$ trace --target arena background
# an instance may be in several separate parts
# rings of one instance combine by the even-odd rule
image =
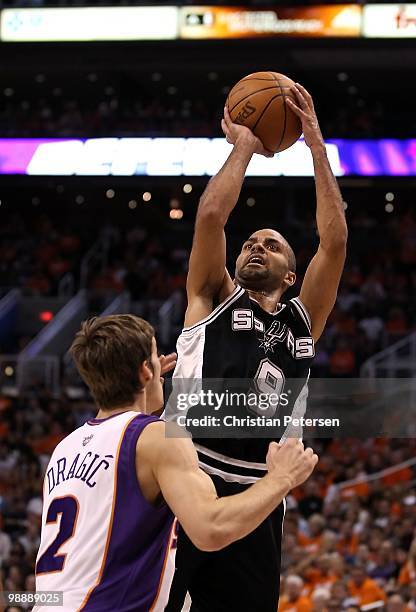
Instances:
[[[141,162],[135,161],[135,143],[128,140],[117,171],[114,150],[116,140],[86,143],[86,139],[173,138],[221,139],[220,120],[228,89],[241,77],[256,70],[280,71],[305,85],[313,95],[324,138],[336,144],[340,156],[339,177],[350,231],[348,257],[337,303],[317,348],[312,377],[413,377],[416,369],[416,211],[416,124],[414,102],[416,5],[358,4],[313,7],[313,2],[266,3],[220,3],[194,9],[191,2],[168,13],[138,13],[138,30],[126,27],[126,15],[85,14],[83,2],[2,0],[0,6],[0,288],[0,577],[7,591],[34,591],[33,565],[39,542],[42,474],[52,450],[64,436],[94,414],[94,408],[66,353],[79,323],[90,314],[133,312],[150,320],[156,328],[161,351],[173,351],[184,312],[186,271],[197,204],[209,176],[204,166],[189,176],[180,153],[167,141],[136,141]],[[386,610],[396,612],[416,610],[416,542],[415,439],[385,438],[316,440],[321,464],[306,485],[289,496],[285,530],[281,611]],[[244,238],[257,227],[276,227],[292,242],[297,258],[300,279],[316,245],[314,184],[301,150],[268,177],[264,165],[246,180],[239,203],[227,227],[230,263]],[[29,14],[25,10],[78,8],[78,13]],[[112,3],[116,10],[139,7],[138,3]],[[57,138],[64,147],[37,150]],[[107,11],[111,4],[97,1],[91,8]],[[307,19],[323,20],[308,29]],[[400,416],[400,405],[392,403],[391,410]],[[152,159],[146,157],[152,146],[157,147]],[[75,157],[67,145],[76,141]]]

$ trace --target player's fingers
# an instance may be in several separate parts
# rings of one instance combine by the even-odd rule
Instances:
[[[293,111],[297,116],[301,118],[306,117],[306,113],[293,102],[291,98],[287,97],[286,96],[285,100],[288,105]]]
[[[226,105],[224,108],[224,117],[227,127],[230,128],[232,124],[232,122],[231,118],[229,114],[228,108]]]
[[[298,87],[294,84],[290,86],[290,90],[295,97],[295,99],[298,105],[302,110],[306,111],[310,108],[309,107],[302,93]]]
[[[313,107],[313,100],[311,94],[299,83],[295,83],[296,86],[300,91],[310,106],[312,109]]]
[[[231,144],[231,136],[229,130],[225,127],[223,127],[223,132],[226,138],[226,141]]]
[[[296,96],[299,104],[302,109],[302,110],[306,111],[310,110],[310,107],[305,97],[300,89],[295,84],[295,87],[291,90],[296,93]]]
[[[271,442],[269,445],[268,451],[267,453],[266,462],[273,462],[276,457],[277,452],[278,453],[280,449],[279,447],[275,442]]]
[[[256,153],[261,155],[267,158],[271,158],[274,157],[274,153],[264,148],[262,148],[255,151]]]
[[[288,437],[290,438],[285,439],[283,443],[282,442],[280,443],[283,447],[283,445],[287,447],[293,446],[295,444],[295,440],[296,439]]]
[[[176,359],[171,359],[173,360],[165,361],[161,367],[161,373],[164,374],[169,372],[175,368],[177,362]]]
[[[222,126],[223,132],[227,138],[231,138],[231,129],[224,119],[222,121]]]
[[[171,353],[166,356],[163,356],[164,362],[167,363],[171,363],[171,362],[176,360],[177,358],[177,354],[174,352]]]

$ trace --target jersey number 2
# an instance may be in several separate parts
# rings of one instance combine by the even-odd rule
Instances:
[[[49,506],[46,518],[46,524],[55,523],[58,521],[59,515],[61,515],[59,527],[59,531],[56,537],[37,562],[36,567],[36,574],[55,572],[59,572],[63,570],[66,558],[66,554],[58,554],[60,548],[74,535],[78,516],[79,508],[78,502],[76,498],[72,496],[67,496],[59,498],[55,498]]]

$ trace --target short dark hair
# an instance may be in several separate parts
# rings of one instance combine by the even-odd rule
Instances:
[[[296,258],[293,250],[289,243],[286,240],[286,245],[288,261],[289,271],[296,273]]]
[[[143,363],[150,358],[154,333],[153,327],[145,320],[131,314],[120,314],[108,316],[90,318],[83,323],[71,346],[70,351],[79,373],[89,388],[94,399],[99,407],[105,409],[128,406],[134,403],[135,398],[142,388],[137,371]]]

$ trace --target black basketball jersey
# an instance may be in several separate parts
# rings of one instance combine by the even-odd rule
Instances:
[[[311,334],[310,318],[299,298],[294,298],[284,304],[280,304],[275,313],[268,313],[242,288],[237,286],[230,296],[207,317],[191,327],[184,328],[177,342],[178,361],[173,378],[194,379],[249,379],[266,393],[284,391],[286,381],[291,380],[290,412],[301,416],[305,412],[307,391],[305,394],[310,365],[314,355],[314,344]],[[219,475],[226,479],[246,483],[253,482],[264,475],[266,454],[270,439],[194,438],[202,468],[209,473]]]

